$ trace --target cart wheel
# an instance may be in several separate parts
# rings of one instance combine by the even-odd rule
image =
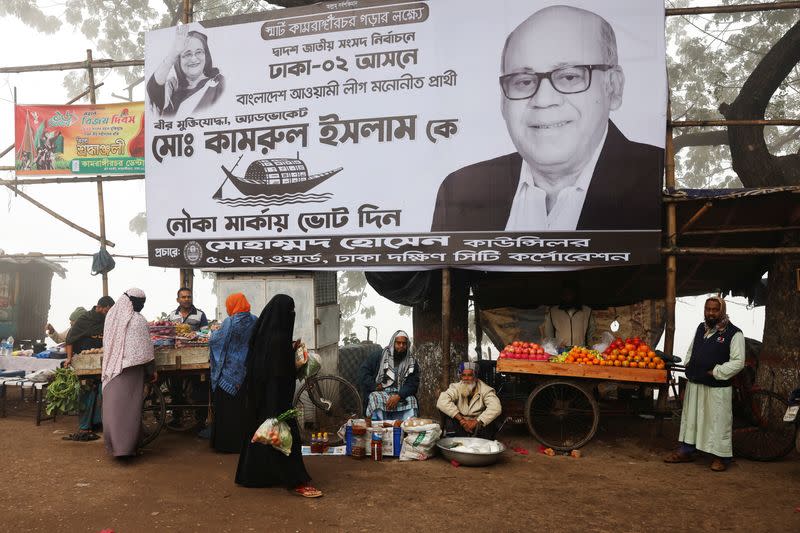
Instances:
[[[165,425],[166,421],[166,404],[160,386],[148,383],[145,386],[145,397],[143,402],[142,415],[142,424],[141,437],[139,446],[143,447],[153,441],[158,435]]]
[[[560,451],[568,451],[585,445],[594,435],[598,427],[599,415],[599,407],[593,396],[582,387],[574,383],[566,381],[551,381],[539,385],[529,396],[525,406],[525,419],[531,433],[541,444]]]
[[[194,430],[198,428],[201,423],[195,411],[199,408],[207,408],[206,404],[200,404],[196,407],[193,407],[193,385],[191,381],[184,376],[173,376],[160,383],[161,393],[165,398],[167,413],[166,422],[166,426],[169,430],[179,432]],[[173,407],[172,403],[179,403],[180,407]],[[173,394],[178,394],[180,398],[175,398]]]

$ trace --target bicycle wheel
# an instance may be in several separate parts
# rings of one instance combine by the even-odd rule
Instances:
[[[302,442],[306,445],[310,443],[311,433],[327,432],[330,445],[342,444],[342,440],[338,436],[337,432],[347,420],[361,416],[362,410],[361,398],[356,388],[346,380],[336,376],[322,376],[306,380],[296,395],[294,405],[300,412],[297,419]]]
[[[732,435],[734,455],[757,461],[768,461],[778,459],[788,454],[794,448],[796,428],[794,424],[784,422],[783,418],[788,402],[772,391],[757,390],[748,394],[749,398],[746,403],[750,409],[735,419]]]
[[[556,450],[567,451],[583,446],[593,437],[597,429],[599,420],[599,407],[594,397],[581,386],[567,381],[552,381],[539,385],[529,396],[525,406],[525,418],[530,432],[540,443]]]
[[[162,393],[159,386],[147,383],[145,386],[145,396],[142,411],[141,434],[139,446],[143,447],[153,441],[161,431],[165,425],[166,421],[166,404]]]

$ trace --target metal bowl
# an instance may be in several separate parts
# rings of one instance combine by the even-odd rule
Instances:
[[[441,439],[437,442],[437,446],[445,458],[449,460],[456,460],[460,465],[471,466],[485,466],[493,464],[497,461],[506,448],[502,443],[498,442],[500,449],[498,452],[490,453],[477,453],[451,450],[457,443],[461,443],[465,445],[479,445],[493,442],[486,439],[470,437],[451,437]]]

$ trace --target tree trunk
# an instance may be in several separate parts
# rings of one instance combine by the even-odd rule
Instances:
[[[774,257],[769,271],[767,305],[765,311],[765,324],[757,378],[758,383],[765,388],[772,388],[781,395],[786,395],[792,390],[800,386],[800,320],[798,313],[800,306],[800,255],[786,255]],[[786,237],[784,245],[795,246],[800,245],[800,232],[791,232]]]
[[[441,272],[437,272],[431,281],[428,300],[413,307],[413,327],[414,355],[420,366],[421,379],[417,396],[421,415],[438,419],[438,412],[435,405],[441,390],[440,385],[442,373],[442,327]],[[451,339],[450,356],[451,375],[447,382],[453,381],[459,363],[466,359],[468,347],[468,279],[465,272],[453,269],[451,273],[451,319],[450,335]]]
[[[772,257],[768,280],[768,294],[765,315],[765,325],[757,381],[761,387],[773,389],[782,395],[800,385],[800,321],[797,316],[800,305],[800,273],[800,255],[785,255]],[[722,104],[719,109],[727,119],[763,119],[772,96],[800,61],[800,22],[798,22],[770,49],[750,75],[732,104]],[[727,128],[734,171],[746,187],[764,187],[800,184],[800,155],[779,156],[771,155],[765,142],[763,126],[738,126]],[[800,244],[800,232],[786,231],[782,244],[789,246]],[[787,213],[787,222],[797,217],[797,213]]]
[[[720,105],[719,110],[726,119],[764,119],[766,109],[773,95],[800,60],[800,22],[798,22],[779,40],[761,60],[748,78],[734,102],[729,105],[725,103]],[[764,138],[764,126],[730,126],[728,132],[733,168],[746,187],[764,187],[800,184],[800,157],[796,154],[784,156],[774,156],[769,151]]]

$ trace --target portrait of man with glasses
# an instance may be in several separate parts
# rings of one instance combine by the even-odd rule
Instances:
[[[628,140],[610,118],[610,113],[622,106],[625,76],[619,61],[614,29],[604,18],[590,11],[570,6],[558,5],[540,9],[515,28],[507,37],[502,54],[498,90],[502,115],[516,152],[461,168],[448,176],[439,187],[431,231],[506,231],[511,232],[601,230],[636,230],[659,229],[664,152],[661,148]]]

